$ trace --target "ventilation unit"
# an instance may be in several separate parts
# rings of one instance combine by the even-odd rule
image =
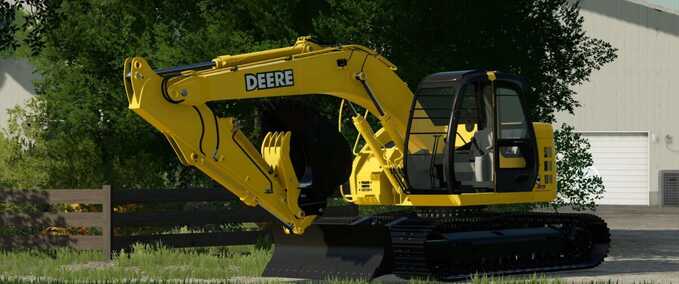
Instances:
[[[662,191],[663,199],[663,205],[672,206],[679,206],[679,170],[661,170],[660,173],[660,187]]]

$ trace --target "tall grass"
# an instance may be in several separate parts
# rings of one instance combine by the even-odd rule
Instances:
[[[188,249],[183,250],[137,245],[131,253],[123,253],[116,256],[112,262],[100,261],[103,257],[101,253],[92,251],[79,252],[68,249],[61,249],[50,252],[27,251],[19,252],[0,252],[0,278],[0,282],[4,283],[13,279],[19,281],[34,279],[40,283],[44,281],[64,281],[68,282],[116,280],[126,283],[135,279],[148,281],[155,280],[178,280],[205,279],[222,280],[236,276],[260,276],[270,257],[270,251],[255,249],[251,246],[238,248],[221,249],[215,248],[207,252]]]

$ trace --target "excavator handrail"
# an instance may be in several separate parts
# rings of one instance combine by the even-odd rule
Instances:
[[[204,62],[170,67],[155,69],[154,72],[159,75],[166,77],[178,75],[185,71],[198,71],[203,70],[210,69],[216,66],[216,63],[213,61],[206,61]]]

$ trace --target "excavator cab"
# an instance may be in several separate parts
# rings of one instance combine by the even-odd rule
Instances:
[[[411,194],[451,194],[493,192],[530,192],[537,178],[537,150],[533,128],[527,117],[521,94],[525,88],[525,82],[520,78],[509,74],[476,70],[438,73],[426,77],[419,85],[412,104],[405,149],[407,149],[405,162],[406,176]]]

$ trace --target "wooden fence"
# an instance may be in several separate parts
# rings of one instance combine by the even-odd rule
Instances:
[[[43,234],[25,235],[3,235],[0,231],[0,248],[5,249],[28,248],[36,248],[40,249],[64,246],[80,249],[98,249],[103,251],[109,260],[113,251],[128,249],[135,243],[161,243],[167,247],[219,246],[253,244],[270,232],[259,230],[246,230],[230,232],[193,233],[179,234],[158,234],[119,236],[114,234],[114,228],[145,227],[153,227],[162,226],[167,227],[216,225],[230,223],[269,222],[273,219],[261,208],[241,206],[239,202],[234,202],[234,208],[224,209],[209,209],[156,212],[113,212],[112,208],[118,205],[176,202],[180,203],[210,201],[231,201],[237,198],[224,189],[182,189],[178,190],[156,189],[113,191],[107,185],[101,189],[26,191],[0,190],[0,202],[19,204],[101,204],[102,212],[62,213],[53,213],[41,212],[28,214],[20,213],[0,213],[0,228],[37,228],[41,230],[50,226],[61,227],[99,227],[102,235],[47,235]],[[355,214],[355,208],[335,210],[337,215]]]
[[[113,212],[111,217],[112,227],[169,227],[190,226],[194,228],[198,226],[217,225],[232,223],[263,223],[274,221],[264,210],[258,207],[247,207],[238,202],[233,202],[232,207],[227,209],[195,209],[175,211],[162,211],[150,212],[146,209],[142,212],[117,213]],[[195,233],[134,235],[130,236],[112,236],[111,251],[130,250],[134,243],[152,244],[161,243],[166,247],[178,248],[189,247],[221,246],[253,244],[270,233],[264,230],[238,230],[240,231]],[[113,191],[111,202],[113,206],[128,204],[168,203],[173,202],[179,203],[215,201],[227,202],[238,200],[235,196],[222,188],[212,189],[193,189],[189,188],[180,190],[158,189],[151,189],[120,191]]]
[[[112,249],[111,190],[109,186],[105,186],[101,189],[72,190],[27,191],[9,190],[0,190],[0,203],[30,206],[46,209],[47,205],[76,203],[81,204],[99,204],[102,208],[102,212],[55,213],[32,211],[28,213],[0,213],[0,228],[5,229],[0,236],[0,248],[5,249],[27,248],[44,249],[67,246],[79,249],[101,249],[110,259]],[[13,234],[7,233],[8,229],[41,231],[49,227],[99,227],[102,235],[47,235],[42,233],[29,235],[23,234]]]

